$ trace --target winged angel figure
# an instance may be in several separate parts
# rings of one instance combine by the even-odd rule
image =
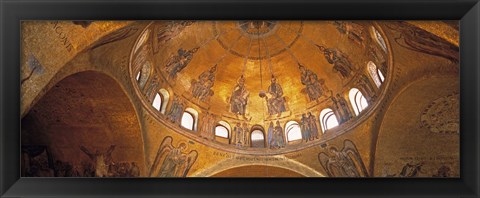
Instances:
[[[330,154],[323,152],[318,155],[318,158],[322,166],[326,171],[329,177],[369,177],[368,173],[365,167],[356,147],[353,142],[349,140],[345,140],[343,150],[339,151],[333,146],[329,148]]]
[[[193,164],[196,160],[198,156],[198,152],[194,149],[187,154],[183,152],[187,149],[187,144],[181,142],[176,148],[172,144],[173,138],[170,136],[165,137],[160,146],[152,166],[150,170],[150,177],[185,177]]]

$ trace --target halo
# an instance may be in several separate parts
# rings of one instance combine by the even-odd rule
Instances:
[[[187,150],[188,148],[188,142],[183,140],[179,141],[177,144],[177,148],[181,146],[179,145],[183,144],[181,143],[185,144],[185,149],[183,150]]]

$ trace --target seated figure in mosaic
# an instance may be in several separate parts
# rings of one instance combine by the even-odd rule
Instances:
[[[285,106],[286,101],[284,96],[283,95],[283,90],[279,83],[276,82],[276,78],[272,76],[271,83],[271,84],[268,88],[268,94],[266,97],[267,102],[268,112],[270,115],[279,114],[286,111],[286,104]]]

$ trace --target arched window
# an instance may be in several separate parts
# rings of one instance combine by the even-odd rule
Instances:
[[[381,47],[386,53],[387,51],[387,47],[384,39],[378,30],[374,27],[372,27],[373,35],[376,41]]]
[[[140,88],[143,89],[150,76],[151,70],[151,66],[150,62],[146,62],[141,69],[140,76],[138,82]]]
[[[136,77],[137,83],[139,81],[141,74],[141,70],[137,73]]]
[[[257,129],[251,132],[251,146],[257,148],[264,148],[265,146],[265,140],[263,131]]]
[[[332,109],[328,108],[323,110],[322,110],[320,114],[320,121],[323,133],[325,133],[327,130],[335,127],[339,124],[337,119]]]
[[[368,103],[366,99],[360,91],[356,88],[352,88],[349,93],[349,98],[356,115],[360,115],[358,114],[365,109],[368,105]]]
[[[162,96],[158,93],[157,92],[153,101],[153,107],[159,111],[160,111],[160,109],[162,105]]]
[[[169,93],[168,91],[164,89],[160,89],[159,92],[161,94],[162,98],[160,109],[160,113],[165,114],[167,105],[169,101]]]
[[[285,134],[287,138],[287,142],[298,140],[302,139],[302,134],[301,129],[299,125],[296,121],[290,121],[286,123],[285,128]]]
[[[215,135],[221,137],[225,138],[229,138],[229,135],[231,130],[230,126],[227,122],[223,121],[219,121],[218,124],[215,129]]]
[[[367,65],[369,73],[371,77],[375,83],[377,87],[380,87],[384,80],[383,74],[381,72],[377,67],[372,61],[369,61]]]
[[[181,126],[187,129],[192,130],[194,129],[194,119],[193,115],[188,112],[184,112],[182,116],[181,122]]]
[[[195,110],[191,108],[186,108],[182,116],[181,125],[183,127],[190,130],[195,131],[197,130],[198,112]]]
[[[383,74],[380,69],[377,69],[378,74],[380,79],[382,83],[385,81],[385,78]]]
[[[229,132],[227,128],[221,125],[217,125],[219,126],[216,126],[215,131],[215,135],[219,137],[228,138],[229,136]]]

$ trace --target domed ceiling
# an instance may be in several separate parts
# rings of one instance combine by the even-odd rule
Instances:
[[[311,112],[318,117],[321,110],[327,108],[334,109],[339,98],[349,98],[348,93],[351,88],[360,88],[369,103],[373,102],[382,88],[375,87],[375,80],[367,73],[370,61],[386,76],[388,58],[387,45],[383,39],[381,29],[372,22],[324,21],[169,21],[159,21],[149,25],[138,39],[134,52],[132,80],[136,76],[142,51],[151,51],[156,78],[148,83],[156,83],[169,92],[169,95],[181,96],[182,101],[195,106],[199,112],[208,112],[220,117],[240,122],[248,122],[249,127],[257,124],[268,129],[268,122],[280,120],[284,125],[287,120],[300,120],[304,113]],[[142,81],[139,72],[136,80]]]
[[[194,96],[193,102],[215,113],[228,116],[243,115],[254,123],[259,123],[270,117],[266,100],[269,97],[259,97],[261,91],[267,92],[273,76],[282,89],[285,100],[285,111],[281,114],[301,114],[308,109],[325,101],[333,94],[343,93],[352,86],[354,77],[365,70],[368,62],[373,60],[375,55],[383,55],[376,43],[372,42],[372,35],[369,31],[373,24],[366,22],[308,22],[272,21],[231,21],[219,22],[198,21],[181,24],[170,24],[178,26],[178,35],[171,37],[157,28],[156,35],[163,34],[168,37],[155,52],[155,67],[179,95],[189,95]],[[242,76],[248,96],[245,112],[241,111],[232,112],[230,107],[230,99]],[[187,64],[177,68],[173,60],[183,53]],[[194,91],[195,83],[203,80],[208,90]],[[314,91],[307,91],[308,77],[312,78]],[[203,73],[206,80],[199,79]]]
[[[123,23],[96,21],[80,26],[70,21],[56,22],[22,22],[22,100],[21,105],[26,113],[22,118],[22,176],[107,176],[115,177],[142,176],[161,177],[246,176],[245,171],[257,176],[400,177],[459,177],[459,149],[459,61],[458,45],[440,37],[444,29],[451,27],[443,22],[418,22],[437,31],[431,32],[409,22],[369,21],[140,21]],[[104,163],[114,169],[94,171],[96,161],[91,152],[96,150],[106,157]],[[58,36],[66,34],[73,47],[70,53]],[[44,171],[36,171],[35,167],[49,167]],[[451,32],[458,36],[458,26]]]

